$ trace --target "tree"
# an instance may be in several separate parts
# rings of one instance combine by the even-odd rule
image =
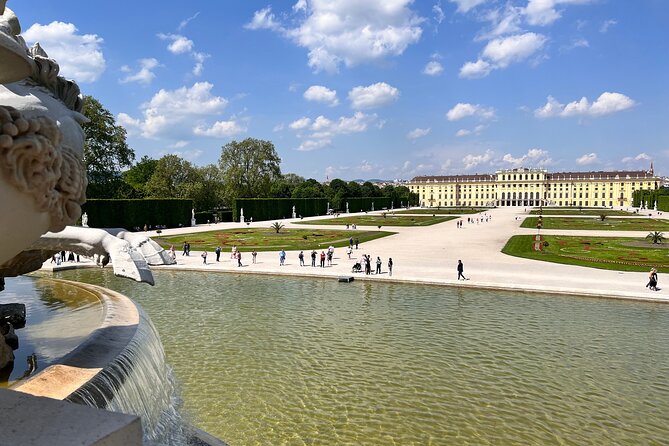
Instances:
[[[96,198],[113,198],[115,190],[119,188],[121,183],[121,171],[125,168],[130,167],[135,157],[134,151],[127,145],[125,128],[116,124],[114,116],[97,100],[91,96],[85,96],[83,102],[83,113],[90,121],[81,125],[85,133],[84,156],[84,162],[86,166],[89,182],[89,197]]]
[[[170,154],[162,157],[157,162],[154,172],[145,187],[147,197],[160,198],[192,198],[191,195],[194,183],[197,181],[197,172],[195,167],[189,162],[176,155]]]
[[[322,184],[316,180],[311,178],[302,183],[295,187],[292,194],[292,198],[322,198],[325,196]]]
[[[289,173],[282,176],[280,179],[273,183],[270,189],[270,198],[291,198],[293,191],[297,185],[301,184],[305,181],[303,177],[297,175],[292,173]]]
[[[659,244],[663,242],[664,238],[663,234],[662,232],[654,231],[655,232],[650,232],[646,237],[646,239],[650,240],[653,244]]]
[[[216,165],[211,164],[203,167],[196,167],[195,172],[194,181],[186,185],[186,194],[193,199],[195,209],[202,210],[212,210],[221,206],[223,202],[224,194],[223,184],[221,178],[220,171]]]
[[[146,185],[155,171],[158,161],[147,156],[145,156],[129,169],[122,173],[122,177],[125,183],[126,183],[140,193],[141,196],[146,195],[144,190]]]
[[[273,144],[269,141],[248,138],[240,142],[233,141],[223,146],[219,164],[224,186],[226,200],[230,206],[235,198],[256,198],[269,196],[272,184],[281,177],[280,164],[281,160],[276,151]]]
[[[380,189],[372,183],[368,181],[365,181],[361,187],[362,198],[363,197],[374,197],[378,195],[377,192]]]
[[[283,224],[279,222],[275,222],[269,227],[272,229],[278,234],[280,231],[284,226]]]

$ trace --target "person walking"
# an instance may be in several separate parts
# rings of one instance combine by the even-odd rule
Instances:
[[[457,270],[458,272],[458,279],[459,281],[461,277],[462,279],[463,280],[469,280],[463,275],[464,267],[464,266],[461,260],[458,260]]]
[[[346,253],[347,253],[349,261],[351,259],[352,249],[352,248],[350,245],[347,249]]]
[[[238,264],[238,267],[242,267],[241,255],[241,251],[238,250],[236,253],[237,260]]]
[[[389,258],[388,263],[389,276],[392,276],[393,262],[392,258]]]
[[[325,267],[325,263],[326,255],[324,251],[322,251],[320,255],[320,267],[323,268]]]
[[[183,244],[183,249],[182,256],[186,256],[188,251],[188,244],[185,240]]]
[[[203,259],[203,264],[205,264],[206,266],[207,262],[206,260],[207,258],[207,252],[206,250],[202,252],[201,256]]]
[[[299,261],[300,265],[301,266],[305,266],[304,259],[304,254],[301,250],[298,256]]]
[[[316,267],[316,262],[317,252],[314,250],[312,250],[311,255],[311,265],[312,267]]]
[[[284,266],[286,255],[285,250],[282,249],[280,252],[279,257],[280,262],[280,266]]]
[[[646,286],[647,287],[651,290],[653,291],[657,291],[657,285],[658,279],[657,270],[654,268],[652,268],[649,273],[649,280]]]
[[[371,256],[369,255],[364,255],[365,267],[365,274],[367,275],[371,275]]]
[[[218,245],[215,249],[216,258],[216,262],[219,262],[220,258],[221,251],[221,247],[219,246]]]
[[[252,263],[254,264],[256,263],[257,253],[255,250],[252,253]]]
[[[376,265],[376,274],[381,274],[381,269],[382,261],[380,257],[381,256],[377,256]]]
[[[355,242],[354,240],[355,245],[355,249],[357,250],[359,245],[359,241],[358,238],[355,238]]]

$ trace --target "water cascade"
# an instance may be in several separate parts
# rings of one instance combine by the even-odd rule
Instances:
[[[152,446],[179,446],[189,444],[188,439],[192,437],[192,429],[181,413],[182,403],[171,367],[166,363],[164,351],[157,330],[142,309],[138,306],[140,320],[135,336],[118,357],[98,375],[67,398],[70,401],[119,412],[141,416],[144,435],[144,444]]]

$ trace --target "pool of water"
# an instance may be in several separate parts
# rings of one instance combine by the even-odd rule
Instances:
[[[157,286],[151,287],[113,277],[108,270],[63,271],[60,277],[99,284],[131,296],[143,306],[159,330],[168,357],[181,383],[185,405],[196,425],[236,446],[250,445],[661,445],[669,439],[669,306],[656,304],[386,283],[339,283],[334,280],[188,272],[154,272]]]
[[[103,317],[101,304],[98,298],[91,293],[64,283],[49,280],[22,276],[6,279],[6,289],[0,293],[0,303],[23,303],[26,307],[26,327],[15,330],[19,340],[19,348],[14,351],[15,359],[13,368],[4,369],[4,376],[0,377],[0,387],[5,387],[24,377],[28,368],[28,357],[35,355],[37,367],[35,373],[49,366],[78,346],[91,332],[100,326]]]

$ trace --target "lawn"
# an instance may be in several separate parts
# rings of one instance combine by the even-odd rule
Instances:
[[[603,222],[598,218],[565,217],[563,218],[557,217],[549,218],[543,218],[543,229],[587,230],[609,230],[632,231],[669,231],[669,220],[662,220],[646,218],[611,218],[607,217]],[[521,227],[526,228],[537,228],[538,217],[528,217],[523,222]]]
[[[568,264],[603,269],[623,271],[647,271],[652,267],[657,267],[660,272],[669,272],[669,244],[653,244],[642,238],[591,237],[559,236],[542,236],[544,242],[548,242],[548,246],[542,247],[542,251],[533,250],[534,235],[517,235],[510,238],[501,252],[518,257],[557,263]]]
[[[457,208],[441,208],[426,208],[409,210],[391,211],[387,211],[397,214],[413,214],[446,215],[452,215],[473,214],[483,212],[490,208],[465,208],[461,207]]]
[[[174,236],[151,237],[167,250],[173,244],[178,252],[182,247],[185,240],[191,244],[191,250],[198,251],[206,249],[210,251],[219,246],[225,251],[230,251],[233,245],[241,251],[276,251],[281,249],[290,250],[305,250],[320,249],[330,246],[339,247],[348,246],[350,238],[357,239],[360,243],[395,234],[393,232],[383,231],[377,231],[305,229],[283,229],[278,233],[269,228],[246,228],[185,234]]]
[[[555,208],[545,207],[540,210],[538,209],[533,209],[529,214],[536,215],[562,215],[585,216],[598,216],[602,215],[611,216],[638,216],[639,214],[634,213],[621,210],[607,209],[603,208],[599,209],[590,209],[568,208]]]
[[[350,225],[355,224],[359,226],[427,226],[455,219],[458,217],[454,216],[420,216],[396,215],[386,214],[386,216],[375,214],[363,214],[365,215],[344,216],[320,220],[300,221],[295,223],[309,225]]]

